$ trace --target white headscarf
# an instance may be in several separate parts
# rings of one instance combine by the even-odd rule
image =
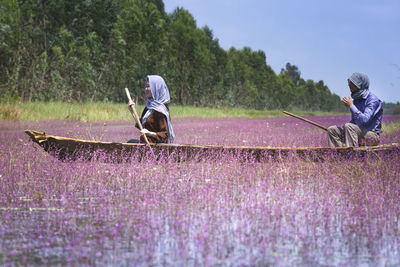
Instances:
[[[352,82],[359,90],[355,91],[357,92],[352,93],[352,98],[355,99],[366,98],[369,92],[369,79],[367,75],[363,73],[355,72],[348,78],[348,81]]]

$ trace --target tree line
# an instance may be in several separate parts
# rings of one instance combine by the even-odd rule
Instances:
[[[305,110],[340,111],[344,109],[339,97],[332,93],[323,81],[304,80],[298,67],[289,63],[277,75],[268,64],[265,53],[261,50],[255,51],[248,47],[241,49],[231,48],[227,51],[220,47],[219,41],[208,26],[199,29],[194,18],[185,8],[177,8],[170,14],[166,14],[163,0],[2,0],[0,6],[0,98],[17,98],[23,101],[101,101],[126,102],[123,88],[128,87],[134,95],[144,102],[144,78],[150,74],[159,74],[166,80],[174,104],[218,107],[223,106],[232,106],[259,109],[295,108]]]

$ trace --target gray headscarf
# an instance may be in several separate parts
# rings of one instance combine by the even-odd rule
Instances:
[[[175,137],[172,126],[169,112],[165,104],[168,104],[170,101],[170,96],[169,91],[166,84],[164,80],[161,76],[155,75],[148,75],[147,79],[150,85],[150,89],[153,97],[147,99],[146,106],[148,110],[143,117],[142,122],[143,127],[145,124],[147,119],[153,112],[155,110],[165,115],[167,119],[170,143],[174,142]]]
[[[367,96],[369,92],[369,79],[367,75],[363,73],[355,72],[348,78],[348,81],[353,83],[359,90],[351,94],[352,98],[355,99],[361,99],[361,98],[365,99]]]

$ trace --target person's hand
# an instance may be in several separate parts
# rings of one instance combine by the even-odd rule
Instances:
[[[148,135],[156,135],[156,133],[154,132],[152,132],[148,130],[145,128],[139,132],[141,132],[141,135],[147,134]]]
[[[135,107],[135,102],[133,100],[129,100],[128,105],[128,109],[132,111],[133,111],[133,110]]]
[[[350,108],[354,105],[353,103],[353,99],[350,97],[345,97],[342,99],[342,103],[347,107]]]

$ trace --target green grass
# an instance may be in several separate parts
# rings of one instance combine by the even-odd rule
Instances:
[[[23,103],[16,103],[12,104],[0,103],[0,121],[4,120],[19,121],[37,121],[60,120],[83,121],[83,122],[92,121],[105,121],[128,120],[132,120],[132,117],[127,108],[127,104],[115,103],[94,102],[82,103],[42,102],[27,102]],[[187,106],[176,106],[172,105],[170,108],[171,118],[193,117],[214,118],[243,117],[251,118],[274,117],[286,116],[279,110],[258,110],[238,108],[210,108]],[[321,116],[326,115],[336,115],[339,113],[317,112],[296,112],[297,115]],[[137,105],[137,113],[140,114],[145,107],[142,105]]]
[[[400,130],[400,122],[393,122],[395,123],[383,124],[382,127],[383,133],[388,135],[398,131]]]
[[[46,102],[25,102],[27,103],[5,104],[0,104],[0,120],[25,121],[36,121],[59,120],[81,121],[85,122],[90,121],[100,121],[123,120],[130,120],[131,116],[125,104],[103,103],[85,103],[81,104],[77,103]]]

